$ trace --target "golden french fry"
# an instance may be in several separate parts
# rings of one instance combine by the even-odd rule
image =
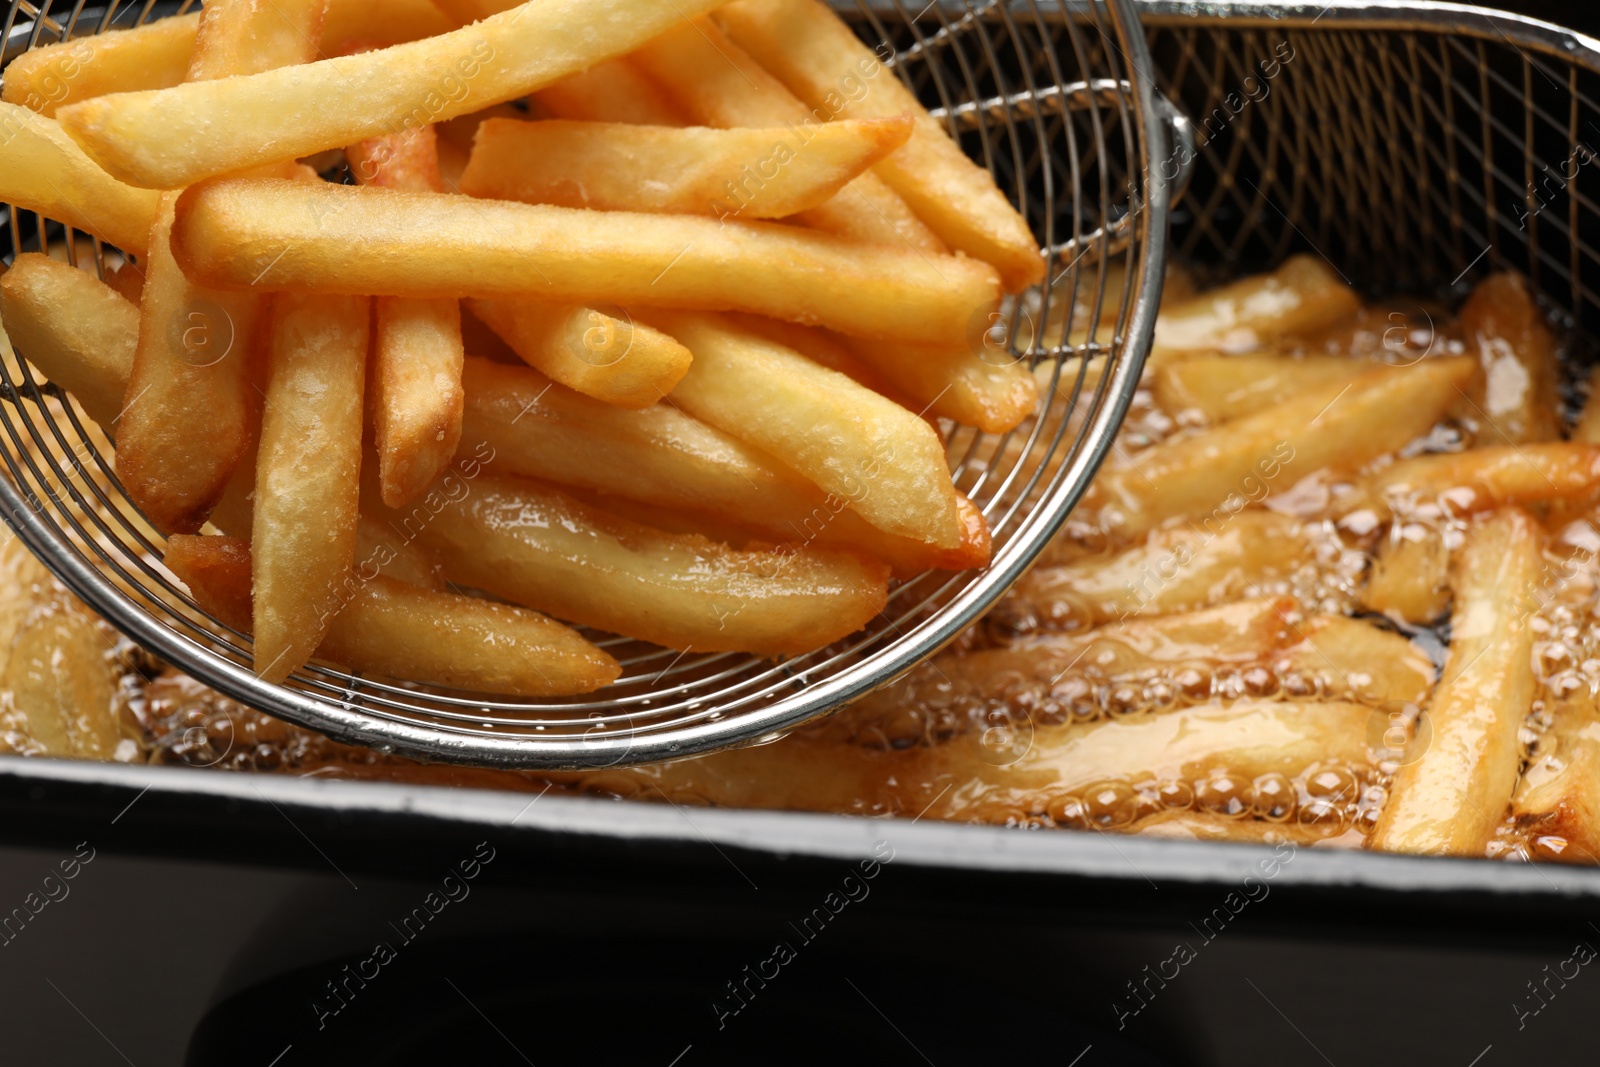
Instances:
[[[931,413],[991,433],[1002,433],[1015,428],[1038,411],[1039,389],[1025,363],[991,352],[978,345],[927,344],[895,339],[849,339],[847,343],[854,353],[915,403]],[[963,336],[971,330],[971,321],[965,331],[952,336]]]
[[[219,81],[98,97],[62,107],[57,113],[65,128],[103,168],[133,184],[154,188],[179,188],[223,173],[348,145],[376,135],[444,120],[527,94],[604,59],[625,53],[679,20],[706,12],[717,0],[679,0],[667,7],[638,0],[536,0],[474,24],[434,37],[389,48]]]
[[[666,31],[629,57],[669,93],[675,106],[695,122],[717,128],[777,126],[815,128],[822,120],[771,74],[723,34],[711,20],[702,18]],[[913,212],[908,204],[879,177],[869,172],[853,180],[838,196],[794,219],[812,228],[868,241],[910,247],[936,255],[950,250]],[[607,109],[607,113],[565,116],[631,122],[628,111]]]
[[[526,696],[560,695],[593,691],[613,681],[621,672],[614,659],[569,628],[534,612],[446,592],[433,591],[373,573],[354,583],[317,650],[318,656],[355,669],[414,681],[482,692]],[[175,536],[169,540],[164,563],[186,584],[202,608],[237,629],[250,631],[252,558],[248,542],[228,537]]]
[[[1207,422],[1216,423],[1258,412],[1264,407],[1282,403],[1310,391],[1345,385],[1372,368],[1370,362],[1334,356],[1287,358],[1279,354],[1210,356],[1200,355],[1179,361],[1161,362],[1152,368],[1151,385],[1158,405],[1171,414],[1198,410]]]
[[[1449,552],[1440,530],[1418,523],[1395,522],[1380,547],[1368,575],[1361,599],[1366,609],[1419,625],[1427,625],[1440,619],[1449,607],[1450,591],[1448,578]]]
[[[185,278],[170,254],[170,234],[177,193],[164,193],[149,238],[138,343],[118,438],[118,473],[131,499],[158,529],[168,533],[197,531],[223,492],[254,431],[256,401],[250,377],[263,302],[259,293],[226,293],[210,290]],[[287,0],[271,4],[226,0],[212,5],[202,16],[189,73],[190,80],[214,80],[307,61],[313,57],[326,0]]]
[[[728,320],[740,328],[798,352],[817,364],[846,375],[864,387],[893,401],[902,407],[912,410],[924,407],[905,398],[886,378],[854,353],[842,339],[815,328],[741,312],[726,314]],[[929,412],[922,411],[923,418],[929,417]]]
[[[999,285],[992,269],[979,262],[863,243],[773,223],[724,223],[707,218],[590,211],[340,185],[245,179],[211,183],[188,190],[180,200],[173,244],[178,261],[197,278],[216,285],[403,296],[533,296],[561,300],[608,299],[622,304],[744,310],[827,326],[845,333],[916,340],[962,337],[973,319],[997,303]]]
[[[469,357],[465,366],[466,408],[462,455],[471,454],[510,473],[593,490],[655,507],[711,515],[774,541],[854,546],[890,562],[901,576],[931,569],[959,570],[986,564],[991,541],[981,514],[958,493],[963,538],[961,546],[948,552],[915,540],[887,535],[864,521],[843,497],[829,497],[774,458],[665,404],[631,412],[566,390],[533,370]]]
[[[166,194],[152,232],[141,297],[138,342],[118,431],[118,473],[130,497],[157,528],[167,533],[196,531],[220,498],[253,433],[256,403],[250,380],[253,355],[264,305],[260,294],[215,291],[189,283],[172,257],[168,245],[174,196]]]
[[[1277,822],[1182,809],[1162,812],[1138,820],[1128,831],[1133,835],[1172,840],[1243,843],[1273,845],[1287,842],[1302,846],[1360,848],[1362,835],[1353,828],[1342,833],[1316,822],[1304,823],[1297,821]]]
[[[1432,660],[1413,643],[1400,635],[1362,620],[1336,615],[1316,615],[1290,626],[1297,640],[1276,663],[1289,697],[1304,697],[1315,693],[1338,700],[1353,700],[1380,707],[1424,704],[1434,689],[1435,672]]]
[[[673,393],[673,401],[692,416],[781,458],[827,493],[849,500],[856,513],[883,531],[951,550],[963,542],[958,508],[941,441],[929,425],[916,416],[839,373],[814,364],[794,351],[702,313],[651,311],[646,319],[687,346],[695,359]]]
[[[1398,461],[1368,478],[1365,493],[1354,499],[1362,505],[1384,510],[1404,510],[1405,501],[1437,503],[1446,513],[1466,514],[1508,505],[1524,505],[1584,496],[1600,486],[1600,445],[1553,442],[1534,444],[1481,447],[1462,452],[1426,455]]]
[[[460,188],[468,196],[579,208],[713,216],[720,220],[782,218],[817,206],[834,196],[844,185],[903,144],[912,129],[909,116],[886,119],[843,121],[811,129],[767,128],[729,129],[659,127],[605,122],[488,120],[481,125]]]
[[[1213,521],[1153,531],[1144,542],[1114,555],[1032,570],[995,609],[990,619],[1023,633],[1036,627],[1077,630],[1136,615],[1161,615],[1190,611],[1243,597],[1287,591],[1288,578],[1315,559],[1314,547],[1299,521],[1267,511],[1242,511]]]
[[[1288,335],[1311,333],[1324,329],[1354,314],[1361,304],[1358,296],[1321,258],[1302,253],[1291,257],[1273,271],[1241,280],[1204,293],[1187,302],[1163,308],[1158,318],[1153,353],[1159,364],[1162,356],[1205,351],[1243,352]]]
[[[1555,705],[1553,723],[1540,742],[1519,782],[1511,811],[1519,826],[1530,837],[1534,858],[1591,864],[1600,863],[1600,716],[1593,697],[1586,694],[1571,696]]]
[[[157,215],[159,196],[155,192],[126,185],[104,172],[61,130],[56,121],[14,104],[0,103],[0,201],[91,233],[129,253],[142,256],[147,250],[151,227]]]
[[[908,143],[877,166],[877,173],[908,202],[919,217],[951,247],[996,265],[1010,291],[1018,291],[1041,282],[1045,276],[1044,257],[1026,221],[999,190],[988,172],[969,159],[945,129],[883,64],[884,55],[870,50],[827,6],[814,0],[736,0],[720,7],[713,16],[726,33],[818,113],[830,120],[912,114],[918,126]]]
[[[1481,362],[1484,373],[1470,392],[1463,412],[1483,426],[1484,442],[1493,445],[1558,440],[1561,436],[1556,338],[1522,276],[1503,272],[1489,277],[1475,287],[1460,311],[1459,325],[1470,349]]]
[[[422,299],[379,297],[374,302],[374,338],[370,408],[376,441],[382,499],[393,508],[414,500],[448,467],[460,438],[463,406],[461,377],[464,354],[459,300],[451,298]],[[346,151],[347,162],[360,182],[386,188],[435,192],[442,191],[435,130],[432,126],[362,142]]]
[[[604,402],[633,410],[650,406],[672,391],[691,366],[692,355],[684,345],[656,329],[588,306],[547,302],[530,298],[470,299],[469,308],[527,363],[563,385]]]
[[[116,434],[115,422],[122,412],[126,382],[131,371],[138,332],[138,309],[90,274],[37,253],[23,253],[0,278],[0,319],[18,353],[73,396],[87,415],[109,433]]]
[[[737,551],[694,535],[672,535],[606,513],[532,483],[481,472],[452,498],[442,482],[411,513],[390,513],[390,524],[405,536],[418,538],[438,558],[450,580],[570,621],[680,649],[700,651],[743,651],[772,656],[813,650],[856,631],[881,610],[886,602],[888,567],[852,552],[815,548]]]
[[[340,606],[339,593],[352,572],[356,540],[364,380],[370,329],[371,301],[358,297],[280,294],[273,303],[268,383],[260,439],[252,528],[255,654],[256,674],[278,683],[307,661],[320,644]]]
[[[1571,440],[1578,443],[1593,444],[1600,444],[1600,367],[1590,374],[1588,381],[1588,394],[1578,421],[1571,434]]]
[[[653,79],[644,73],[629,56],[604,61],[539,91],[535,98],[540,108],[557,118],[595,122],[613,122],[657,126],[684,126],[689,124],[686,116]]]
[[[1070,824],[1082,818],[1084,792],[1115,782],[1127,803],[1098,806],[1093,821],[1104,829],[1124,828],[1144,813],[1127,781],[1197,782],[1220,769],[1247,782],[1267,773],[1295,776],[1322,762],[1368,771],[1367,730],[1371,709],[1355,704],[1239,701],[1228,706],[1199,706],[1164,715],[1135,715],[1119,721],[1036,728],[1025,755],[995,749],[994,735],[964,734],[944,744],[886,751],[839,745],[797,734],[768,745],[646,767],[551,776],[591,792],[724,806],[914,816],[947,820],[1003,823],[1045,815]]]
[[[1542,571],[1541,536],[1536,522],[1518,509],[1505,509],[1475,522],[1453,566],[1452,584],[1455,598],[1449,659],[1427,716],[1432,738],[1416,760],[1400,768],[1370,844],[1373,848],[1401,852],[1480,856],[1507,812],[1517,780],[1521,756],[1518,735],[1534,699],[1535,683],[1532,666],[1534,595]]]
[[[112,93],[166,88],[180,84],[188,75],[201,17],[199,13],[152,19],[137,28],[107,30],[29,49],[7,64],[0,99],[49,116],[70,103]],[[322,29],[322,53],[343,55],[345,42],[359,40],[374,48],[437,35],[452,28],[430,0],[387,0],[377,5],[368,0],[330,0]]]
[[[1096,479],[1096,498],[1108,527],[1130,539],[1178,515],[1200,516],[1202,523],[1216,521],[1277,489],[1285,489],[1312,472],[1327,466],[1351,469],[1396,449],[1428,431],[1448,409],[1477,370],[1473,361],[1464,357],[1430,359],[1409,367],[1376,367],[1346,387],[1316,392],[1192,436],[1157,445],[1137,454],[1128,464],[1107,470]]]

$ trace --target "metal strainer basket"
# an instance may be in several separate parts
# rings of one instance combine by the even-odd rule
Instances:
[[[1004,317],[988,327],[990,349],[1044,368],[1057,401],[1037,420],[1003,437],[951,431],[955,483],[984,510],[996,537],[993,563],[981,572],[926,575],[894,587],[887,609],[863,632],[820,652],[776,661],[741,655],[683,653],[606,635],[591,635],[624,665],[621,681],[584,699],[525,701],[365,677],[314,664],[280,687],[263,683],[251,673],[249,640],[198,609],[160,564],[160,540],[139,522],[115,477],[113,459],[62,395],[9,351],[0,365],[0,454],[10,478],[0,480],[5,519],[66,585],[137,643],[231,697],[340,740],[434,761],[531,768],[581,768],[670,758],[770,739],[901,674],[970,624],[1019,576],[1075,503],[1105,455],[1133,391],[1150,340],[1163,271],[1171,182],[1148,180],[1173,154],[1168,142],[1185,128],[1156,97],[1143,33],[1130,2],[998,4],[940,0],[925,7],[865,1],[844,11],[868,42],[888,41],[897,52],[893,66],[1018,203],[1049,252],[1052,287],[1008,304]],[[32,47],[181,13],[194,5],[11,1],[3,25],[6,62]],[[110,252],[92,239],[11,207],[3,251],[55,250],[90,271],[105,271]],[[1112,343],[1065,345],[1085,315],[1115,325]],[[1081,373],[1091,356],[1106,368],[1093,384]],[[1054,341],[1040,326],[1060,322]]]

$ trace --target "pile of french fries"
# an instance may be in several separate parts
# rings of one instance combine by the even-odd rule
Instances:
[[[1039,248],[1004,198],[834,16],[811,0],[683,1],[674,17],[629,0],[513,6],[482,0],[384,5],[378,18],[348,0],[249,5],[218,0],[203,15],[29,52],[5,70],[0,197],[92,233],[127,257],[105,282],[45,256],[20,256],[0,281],[0,311],[12,345],[116,439],[118,475],[168,545],[165,563],[210,613],[255,640],[258,670],[279,680],[313,656],[377,673],[495,693],[576,693],[607,684],[618,668],[568,622],[697,651],[800,652],[850,633],[881,609],[890,576],[984,565],[989,546],[981,515],[953,489],[933,417],[987,432],[1027,425],[1046,379],[983,361],[965,332],[973,314],[1041,281]],[[101,758],[168,758],[254,770],[575,791],[718,805],[907,816],[1211,840],[1296,842],[1416,853],[1600,862],[1600,380],[1581,412],[1564,408],[1562,343],[1521,277],[1491,274],[1458,305],[1366,302],[1317,256],[1295,256],[1271,272],[1206,290],[1172,276],[1140,390],[1110,461],[1037,567],[956,645],[874,695],[777,743],[662,765],[546,776],[427,767],[338,745],[242,708],[169,671],[132,703],[107,666],[104,630],[13,542],[0,548],[0,686],[14,695],[0,728],[7,749]],[[1041,344],[1077,344],[1109,327],[1077,316],[1071,337],[1056,303]],[[1062,408],[1101,368],[1089,361],[1042,402]],[[354,184],[324,182],[302,160],[343,163]]]
[[[166,543],[164,562],[204,611],[252,640],[256,673],[279,683],[314,658],[415,683],[527,697],[589,693],[619,678],[620,665],[576,626],[697,652],[805,654],[859,631],[884,609],[893,577],[984,566],[991,546],[982,513],[953,487],[938,420],[1004,432],[1036,414],[1039,389],[1024,364],[985,359],[981,331],[1004,297],[1040,283],[1046,260],[1025,219],[873,52],[819,0],[569,0],[360,3],[356,0],[214,0],[199,14],[36,48],[11,62],[0,81],[0,198],[111,245],[104,281],[41,254],[18,255],[0,286],[0,316],[18,351],[115,441],[117,478]]]

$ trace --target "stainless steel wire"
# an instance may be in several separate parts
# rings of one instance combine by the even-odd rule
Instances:
[[[948,428],[955,483],[984,510],[995,536],[994,562],[981,572],[925,575],[894,586],[888,606],[869,628],[825,650],[776,662],[742,655],[678,652],[608,635],[592,635],[623,663],[623,679],[590,698],[524,701],[364,677],[314,663],[281,687],[262,683],[251,673],[249,639],[201,611],[160,563],[160,538],[141,521],[116,480],[114,455],[54,386],[41,382],[22,353],[0,352],[0,500],[5,519],[65,583],[133,640],[225,694],[340,740],[436,761],[536,768],[582,768],[670,758],[771,739],[894,678],[951,640],[1008,588],[1057,529],[1096,471],[1132,395],[1150,338],[1165,265],[1169,204],[1182,183],[1152,176],[1192,136],[1181,116],[1156,95],[1147,44],[1130,0],[988,2],[940,0],[923,8],[892,0],[863,0],[841,9],[868,43],[893,47],[892,67],[1020,206],[1048,255],[1051,284],[1006,304],[1007,356],[1036,370],[1050,400],[1035,420],[1007,435]],[[169,15],[192,6],[142,2],[105,5],[10,0],[2,27],[6,62],[30,48]],[[116,250],[12,207],[5,220],[4,252],[47,251],[97,273],[115,263]],[[1112,340],[1085,328],[1082,319],[1113,324]],[[1087,375],[1090,358],[1102,360],[1101,374]]]

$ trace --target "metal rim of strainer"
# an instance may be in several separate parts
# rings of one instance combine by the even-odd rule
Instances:
[[[624,679],[593,697],[557,702],[518,701],[363,677],[314,663],[283,686],[261,682],[249,668],[248,638],[200,611],[158,563],[159,549],[129,515],[109,458],[94,447],[71,406],[46,405],[60,390],[37,382],[23,359],[0,360],[0,453],[10,477],[0,479],[3,519],[64,584],[133,641],[229,697],[339,741],[429,761],[523,769],[585,769],[670,759],[769,740],[888,683],[946,645],[1012,585],[1065,520],[1103,460],[1131,400],[1151,341],[1165,267],[1169,209],[1183,179],[1170,164],[1191,141],[1187,124],[1157,93],[1148,50],[1132,0],[1101,0],[1058,8],[1084,72],[1091,66],[1074,25],[1100,34],[1102,62],[1116,77],[1066,83],[1051,48],[1048,84],[1035,84],[1034,71],[1021,67],[1022,90],[1010,92],[998,66],[988,72],[998,93],[981,93],[962,56],[965,102],[935,111],[955,129],[977,130],[990,168],[996,166],[984,115],[997,115],[1008,131],[1016,172],[1023,171],[1016,126],[1032,123],[1043,168],[1051,167],[1044,113],[1088,109],[1100,178],[1097,213],[1086,211],[1080,184],[1071,189],[1073,239],[1055,241],[1057,221],[1046,170],[1046,241],[1053,278],[1097,270],[1092,308],[1098,320],[1110,257],[1124,255],[1127,268],[1112,344],[1082,343],[1016,354],[1035,363],[1054,362],[1049,385],[1087,413],[1054,473],[1048,463],[1063,451],[1069,420],[1048,434],[1050,405],[1032,428],[1000,436],[974,434],[956,474],[997,529],[995,556],[986,570],[914,578],[892,592],[902,609],[887,625],[812,655],[779,662],[725,654],[694,657],[617,638],[597,638],[625,664]],[[916,38],[897,64],[964,32],[997,64],[990,29],[1004,29],[1020,45],[1011,4],[940,0],[915,16],[895,0],[863,0],[859,8],[881,34],[884,15],[900,17]],[[992,473],[972,463],[982,440],[996,457],[1020,433],[1025,451],[990,494],[979,494]],[[1110,200],[1108,131],[1119,127],[1128,159],[1126,206]],[[15,2],[3,36],[9,46],[21,31],[29,48],[41,39],[40,20],[19,27]],[[1090,356],[1105,356],[1105,370],[1091,393],[1083,386]],[[86,14],[78,0],[66,25],[55,24],[52,41]],[[933,11],[938,27],[925,35],[915,24]],[[1077,141],[1067,137],[1072,177],[1078,173]],[[11,209],[12,246],[21,252],[17,211]],[[683,712],[664,726],[649,722],[669,709]],[[1044,21],[1038,4],[1029,2],[1021,17]],[[1022,469],[1043,448],[1035,468]]]

